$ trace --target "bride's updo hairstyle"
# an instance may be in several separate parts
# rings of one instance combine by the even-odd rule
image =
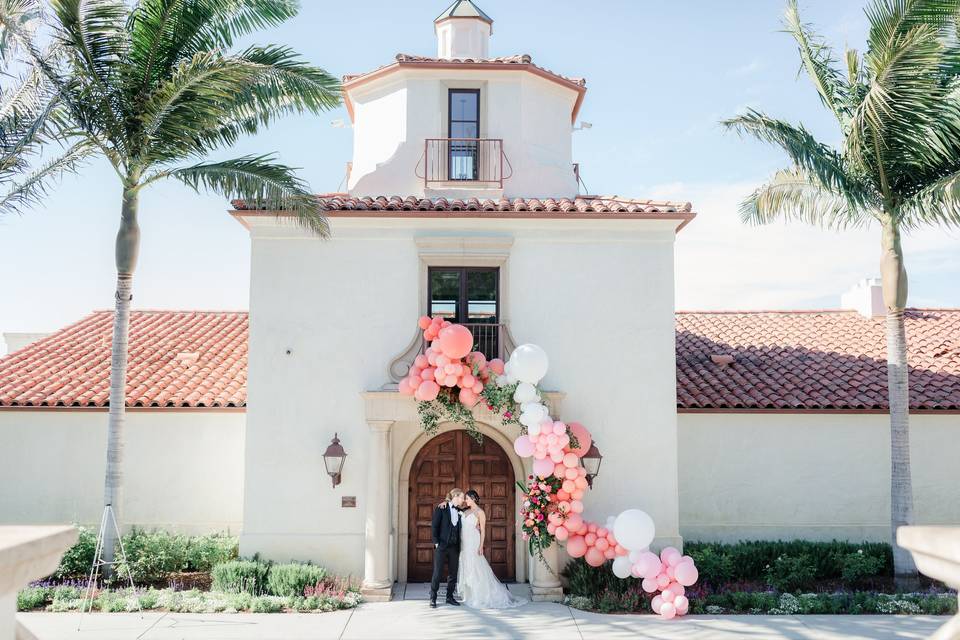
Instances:
[[[471,489],[464,494],[470,498],[478,505],[480,504],[480,496],[475,490]]]

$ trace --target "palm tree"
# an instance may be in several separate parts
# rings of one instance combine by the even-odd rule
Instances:
[[[21,48],[4,24],[16,24],[21,32],[31,37],[41,18],[40,8],[29,0],[0,0],[0,75],[11,81],[0,92],[0,213],[21,213],[30,206],[38,203],[49,187],[51,181],[65,171],[75,169],[84,148],[75,146],[49,160],[40,158],[43,144],[61,136],[63,124],[55,93],[40,70],[35,67],[22,74],[20,67],[28,66],[21,56]]]
[[[783,148],[793,165],[778,172],[741,203],[740,216],[746,223],[765,224],[777,219],[794,220],[836,229],[878,224],[881,231],[881,275],[886,314],[887,361],[891,451],[891,537],[893,542],[895,572],[902,585],[916,579],[916,569],[909,552],[896,546],[896,529],[914,520],[910,465],[908,368],[904,316],[907,299],[907,279],[901,242],[901,232],[927,225],[959,225],[960,219],[960,49],[956,36],[959,0],[876,0],[865,10],[870,26],[866,52],[845,51],[845,70],[840,70],[829,46],[801,21],[795,0],[789,0],[784,24],[798,45],[803,68],[812,81],[824,106],[835,116],[843,140],[836,149],[817,141],[802,125],[792,125],[754,110],[723,122],[727,127]]]
[[[72,126],[71,137],[84,146],[84,153],[106,158],[122,184],[119,230],[116,239],[116,300],[112,344],[107,457],[104,502],[117,512],[122,484],[128,331],[132,284],[140,244],[139,199],[144,187],[169,178],[190,186],[252,201],[269,210],[289,210],[300,224],[322,237],[329,232],[318,204],[294,170],[265,155],[206,161],[209,152],[231,145],[243,134],[255,134],[284,114],[324,111],[340,104],[339,83],[325,71],[304,62],[294,51],[281,45],[250,46],[234,52],[234,41],[260,28],[275,26],[298,14],[297,0],[94,0],[51,0],[50,31],[63,56],[58,60],[40,53],[20,25],[5,23],[53,88]],[[112,561],[115,536],[107,526],[104,539],[104,560]]]

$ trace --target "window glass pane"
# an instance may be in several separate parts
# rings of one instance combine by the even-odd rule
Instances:
[[[455,322],[459,316],[460,307],[459,303],[460,291],[460,271],[454,270],[430,270],[430,316],[439,317]]]
[[[479,93],[475,92],[464,92],[452,91],[450,94],[450,121],[463,120],[478,120],[479,108]]]
[[[474,271],[468,270],[466,275],[467,279],[467,323],[497,323],[497,271],[491,270]]]
[[[478,131],[476,123],[470,122],[452,122],[450,129],[451,133],[450,138],[478,138]]]

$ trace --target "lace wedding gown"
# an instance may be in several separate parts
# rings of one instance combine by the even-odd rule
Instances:
[[[471,513],[462,517],[461,549],[458,580],[456,594],[466,606],[477,609],[498,609],[516,607],[525,604],[526,600],[513,596],[505,585],[496,577],[484,556],[478,553],[480,542],[480,534],[476,515]]]

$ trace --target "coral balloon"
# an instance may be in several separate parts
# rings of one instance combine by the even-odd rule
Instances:
[[[565,526],[571,531],[578,531],[581,526],[583,522],[582,518],[579,514],[575,513],[571,513],[566,520]]]
[[[432,322],[432,318],[429,316],[421,316],[418,321],[418,325],[421,330],[426,330],[430,326]]]
[[[572,422],[567,424],[571,432],[578,442],[578,448],[570,450],[579,457],[581,457],[589,451],[592,441],[591,434],[582,424],[576,422]]]
[[[562,461],[565,466],[569,468],[574,469],[579,466],[579,458],[574,453],[570,452],[564,455]]]
[[[594,532],[590,532],[588,527],[588,532],[585,536],[585,540],[588,546],[592,548],[595,544],[597,540],[597,536]]]
[[[504,375],[504,363],[502,359],[496,358],[491,360],[487,363],[489,368],[494,374],[499,375]]]
[[[473,407],[479,400],[478,396],[469,388],[462,388],[458,395],[459,400],[465,407]]]
[[[588,565],[595,567],[602,566],[606,559],[602,551],[601,551],[595,547],[590,547],[584,556]]]
[[[533,442],[531,442],[529,437],[525,435],[522,435],[516,439],[514,443],[514,449],[518,456],[525,458],[532,456],[536,447]]]
[[[461,325],[452,324],[440,330],[438,335],[438,339],[440,350],[448,357],[454,359],[459,359],[464,357],[471,351],[473,343],[473,336],[469,329]]]
[[[572,558],[576,558],[583,557],[586,553],[588,548],[584,540],[583,536],[577,535],[573,535],[568,538],[566,548],[568,555]]]
[[[427,401],[427,402],[435,400],[439,393],[440,387],[436,382],[429,380],[425,380],[420,385],[417,390],[422,401]]]
[[[604,552],[604,554],[605,558],[611,560],[616,559],[616,553],[614,548],[612,547],[608,547]]]
[[[581,500],[572,500],[571,503],[571,510],[576,513],[582,513],[584,509],[584,506]]]
[[[609,543],[606,538],[602,537],[598,537],[595,542],[594,547],[602,551],[606,551],[609,547]]]
[[[559,541],[564,541],[568,539],[569,533],[568,529],[565,526],[561,525],[556,527],[556,529],[554,534]]]
[[[576,485],[575,480],[579,477],[576,469],[574,469],[564,466],[563,473],[563,477],[568,480],[573,481],[574,490],[576,489]]]

